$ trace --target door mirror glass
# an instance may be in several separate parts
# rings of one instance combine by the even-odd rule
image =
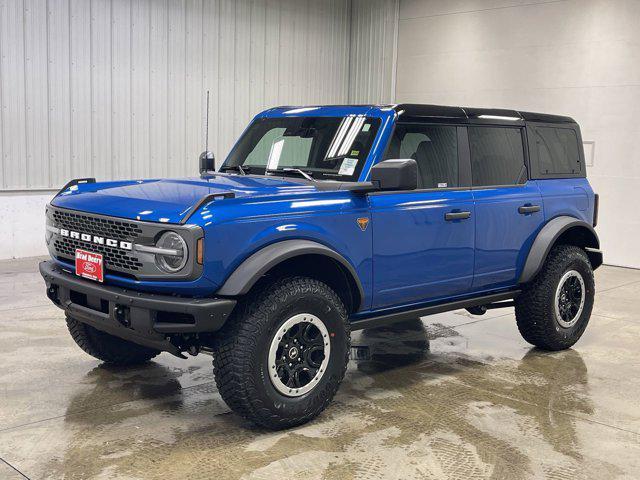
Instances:
[[[415,160],[411,159],[390,159],[379,163],[373,166],[371,170],[371,182],[380,190],[413,190],[417,188],[417,164]]]
[[[209,151],[205,151],[200,154],[199,161],[199,170],[200,174],[204,174],[216,171],[215,170],[215,158],[213,152]]]

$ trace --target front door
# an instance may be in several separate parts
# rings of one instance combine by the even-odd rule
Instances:
[[[418,190],[406,192],[380,192],[369,195],[373,233],[373,308],[377,309],[425,302],[467,293],[471,287],[473,275],[474,243],[474,210],[473,193],[459,173],[458,145],[462,127],[435,125],[398,123],[385,158],[414,158],[418,164]]]

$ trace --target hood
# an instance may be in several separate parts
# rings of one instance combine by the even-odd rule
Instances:
[[[297,182],[293,179],[278,177],[268,177],[215,174],[208,178],[198,178],[122,181],[81,184],[67,189],[52,200],[51,204],[58,207],[110,216],[140,220],[171,223],[179,223],[194,205],[207,195],[233,193],[236,198],[305,193],[315,191],[315,186]]]

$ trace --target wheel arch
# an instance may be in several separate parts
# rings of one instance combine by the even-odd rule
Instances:
[[[537,235],[526,258],[525,264],[519,279],[520,284],[527,283],[535,277],[542,267],[549,253],[554,246],[561,244],[578,246],[585,249],[594,270],[600,266],[603,260],[599,239],[592,225],[582,220],[568,216],[558,216],[547,222]]]
[[[309,240],[297,239],[279,241],[262,248],[244,260],[232,273],[216,293],[216,295],[233,297],[245,295],[266,275],[282,276],[287,274],[308,276],[325,282],[336,291],[350,313],[357,311],[362,304],[364,297],[364,291],[356,271],[346,258],[334,250],[322,244]]]

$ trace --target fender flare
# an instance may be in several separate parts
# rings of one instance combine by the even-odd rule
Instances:
[[[574,217],[564,216],[560,216],[551,220],[540,230],[535,239],[527,256],[525,264],[519,279],[519,283],[526,283],[534,278],[541,269],[551,249],[561,235],[571,229],[575,228],[586,229],[585,241],[585,245],[580,245],[585,248],[594,269],[598,268],[602,263],[602,254],[599,250],[600,244],[599,239],[592,225],[584,221]]]
[[[352,265],[339,253],[324,245],[314,241],[299,239],[292,239],[271,244],[257,251],[243,261],[226,280],[216,294],[222,296],[237,296],[246,294],[261,277],[274,267],[284,261],[301,255],[314,254],[331,258],[347,270],[357,286],[361,302],[364,298],[364,291],[357,273]]]

